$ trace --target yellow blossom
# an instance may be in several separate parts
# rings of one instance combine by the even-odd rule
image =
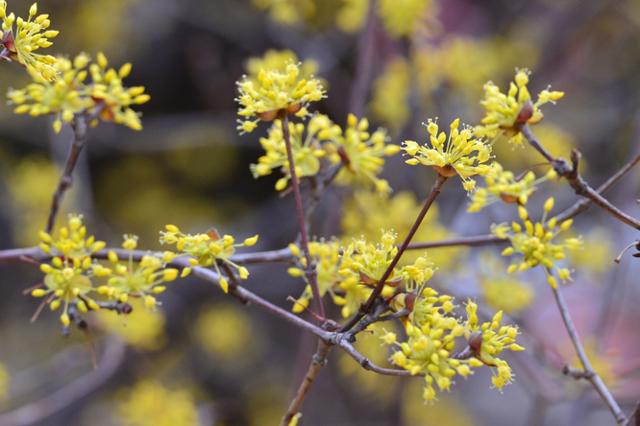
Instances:
[[[199,425],[197,406],[193,396],[187,389],[179,389],[173,390],[165,387],[158,382],[149,380],[140,381],[120,392],[116,404],[116,411],[118,418],[118,424],[125,426],[195,426]]]
[[[377,192],[385,194],[391,190],[387,181],[379,177],[385,162],[384,158],[397,154],[400,150],[399,146],[388,143],[385,129],[378,129],[372,133],[369,132],[369,121],[365,118],[358,119],[354,114],[349,114],[344,132],[333,135],[333,139],[325,145],[329,161],[335,165],[342,164],[342,168],[336,180],[337,184],[349,184],[358,183],[374,187]]]
[[[528,201],[529,197],[537,188],[538,184],[548,179],[554,179],[558,176],[552,169],[542,178],[536,179],[535,174],[531,171],[526,172],[523,176],[519,177],[514,176],[513,172],[503,169],[502,165],[497,162],[491,164],[489,172],[484,177],[487,186],[475,189],[471,197],[471,201],[467,211],[472,212],[478,212],[483,208],[495,202],[500,201],[507,203],[516,203],[520,205],[525,205]]]
[[[124,64],[119,69],[109,68],[107,59],[101,51],[96,58],[96,62],[91,64],[89,68],[92,80],[90,95],[95,101],[97,106],[101,108],[100,118],[104,121],[112,122],[126,126],[134,130],[141,130],[142,126],[139,113],[135,112],[131,107],[149,102],[150,97],[142,86],[128,87],[123,86],[123,80],[131,73],[131,63]]]
[[[434,0],[380,0],[378,3],[378,13],[387,32],[393,37],[410,36],[423,25],[435,26],[433,17],[437,10]],[[430,22],[425,24],[425,20]]]
[[[91,296],[95,290],[92,283],[93,267],[91,255],[105,247],[105,243],[101,241],[96,241],[93,236],[87,236],[87,228],[82,224],[82,215],[69,215],[67,226],[61,227],[55,237],[43,231],[40,235],[41,240],[40,247],[44,252],[53,256],[50,263],[43,263],[40,268],[45,275],[43,282],[44,286],[32,291],[33,297],[44,297],[51,309],[55,311],[63,304],[60,320],[65,327],[70,325],[71,317],[69,308],[72,306],[82,313],[91,310],[99,310],[99,305]]]
[[[263,10],[268,10],[271,17],[275,21],[279,23],[289,25],[302,23],[313,16],[316,10],[315,3],[311,0],[252,0],[252,2],[256,8]]]
[[[2,22],[3,37],[0,43],[4,49],[0,56],[5,59],[15,61],[23,65],[34,77],[48,81],[55,80],[57,73],[55,66],[56,59],[50,55],[43,55],[35,52],[42,48],[49,48],[52,44],[51,39],[59,35],[57,30],[49,30],[50,22],[48,14],[38,14],[38,8],[37,3],[32,3],[27,21],[20,17],[15,17],[14,13],[6,14],[7,1],[3,0],[0,3],[0,18]]]
[[[490,166],[486,164],[491,158],[491,146],[481,139],[474,137],[471,128],[463,126],[463,130],[459,130],[460,122],[458,118],[451,122],[449,136],[444,132],[440,132],[437,123],[433,120],[429,120],[426,126],[429,136],[430,145],[421,145],[414,141],[408,140],[404,142],[403,149],[410,158],[405,163],[412,165],[420,164],[433,167],[440,175],[448,177],[458,174],[463,181],[463,185],[469,193],[475,186],[475,181],[471,180],[471,176],[487,174],[490,170]]]
[[[121,315],[105,309],[101,309],[98,313],[97,317],[100,328],[112,333],[117,334],[125,343],[139,350],[148,351],[153,351],[161,349],[166,344],[165,327],[166,320],[163,313],[159,310],[152,310],[145,306],[145,301],[139,298],[132,298],[127,302],[131,307],[131,312],[125,315]]]
[[[320,161],[326,154],[322,146],[323,141],[336,131],[337,126],[332,123],[326,115],[315,114],[307,124],[289,122],[290,139],[297,176],[302,177],[314,176],[320,171]],[[260,138],[260,143],[266,153],[258,159],[258,163],[250,166],[254,178],[271,174],[274,169],[280,169],[284,176],[276,182],[275,188],[280,191],[286,189],[290,176],[288,158],[280,120],[275,120],[268,132],[267,137]]]
[[[220,304],[206,308],[199,314],[194,327],[195,337],[202,348],[210,355],[228,362],[249,361],[256,353],[255,340],[252,336],[253,330],[250,318],[245,311],[234,305]]]
[[[548,277],[548,282],[553,288],[558,284],[554,276],[554,271],[562,281],[571,280],[570,270],[566,268],[558,268],[556,264],[566,258],[566,249],[573,250],[579,248],[581,244],[580,238],[566,238],[562,241],[557,240],[558,235],[569,230],[572,224],[571,218],[559,224],[554,216],[547,220],[547,214],[552,210],[554,203],[552,198],[548,198],[544,205],[544,214],[541,221],[535,223],[530,220],[527,210],[523,207],[519,206],[519,215],[522,223],[514,222],[509,226],[505,224],[492,226],[492,233],[501,238],[508,238],[511,242],[511,246],[503,250],[503,256],[521,255],[522,259],[518,262],[512,263],[508,268],[508,272],[523,271],[540,265],[543,266]]]
[[[134,262],[133,251],[137,246],[137,235],[125,235],[122,246],[125,251],[125,258],[121,260],[115,251],[108,252],[109,268],[99,265],[94,265],[94,275],[99,275],[109,277],[106,284],[98,287],[97,291],[101,294],[105,295],[112,299],[125,303],[132,297],[143,299],[146,307],[150,309],[155,309],[157,302],[155,296],[162,293],[166,290],[165,283],[174,281],[178,276],[178,270],[174,268],[167,268],[163,259],[150,254],[142,256],[138,262]]]
[[[291,62],[284,67],[270,68],[261,68],[255,76],[245,76],[237,82],[238,94],[236,101],[240,104],[238,114],[241,118],[238,128],[242,133],[251,132],[259,120],[270,121],[276,118],[280,114],[297,114],[302,115],[306,113],[306,107],[309,103],[321,100],[325,95],[325,91],[320,80],[312,77],[305,78],[301,72],[300,64]]]
[[[160,232],[160,240],[161,244],[166,244],[175,245],[178,252],[181,254],[190,256],[189,262],[193,266],[197,266],[206,267],[213,266],[220,277],[219,283],[224,292],[228,292],[228,281],[220,272],[219,263],[222,262],[236,269],[240,279],[247,279],[249,274],[247,268],[237,265],[230,259],[233,255],[237,247],[249,246],[253,245],[257,241],[256,237],[246,239],[242,244],[236,244],[233,236],[227,234],[220,236],[217,231],[213,229],[206,233],[190,234],[184,234],[176,225],[166,225],[165,230]]]
[[[539,107],[547,103],[554,103],[565,95],[561,91],[552,91],[548,88],[540,92],[537,100],[533,102],[527,87],[529,80],[529,71],[521,69],[516,71],[515,77],[506,94],[500,91],[499,87],[490,81],[485,84],[484,89],[485,93],[484,100],[481,102],[485,109],[485,115],[480,124],[473,130],[478,137],[485,137],[491,140],[503,137],[516,144],[522,143],[523,137],[520,131],[520,126],[527,124],[535,124],[543,120],[543,114]]]
[[[408,97],[411,84],[410,77],[410,67],[406,60],[401,57],[397,57],[388,63],[385,67],[383,74],[375,80],[373,87],[373,93],[370,108],[374,117],[380,119],[395,135],[401,130],[409,119],[410,114]]]

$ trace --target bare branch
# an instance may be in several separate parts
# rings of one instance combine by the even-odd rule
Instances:
[[[558,288],[552,287],[552,291],[565,326],[583,368],[582,371],[565,367],[564,372],[576,378],[583,378],[589,381],[606,404],[613,415],[618,424],[625,424],[627,420],[620,407],[609,390],[600,377],[591,365],[574,324],[564,297]]]

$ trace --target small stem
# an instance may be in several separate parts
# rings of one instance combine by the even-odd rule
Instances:
[[[438,174],[436,180],[431,189],[430,193],[404,241],[399,248],[396,254],[367,300],[360,308],[356,314],[344,325],[341,331],[344,332],[349,330],[358,323],[358,321],[370,311],[381,292],[387,280],[391,275],[393,270],[408,247],[412,239],[430,208],[432,204],[440,193],[443,185],[448,178]]]
[[[45,231],[50,234],[55,224],[56,217],[63,199],[64,193],[72,186],[72,175],[80,154],[87,140],[87,124],[85,115],[76,115],[74,122],[72,123],[73,135],[73,140],[66,161],[64,170],[53,197]]]
[[[289,170],[295,202],[297,220],[300,228],[301,243],[306,261],[305,275],[311,288],[316,307],[317,313],[323,318],[325,318],[325,312],[318,285],[316,269],[311,256],[309,248],[309,241],[304,210],[298,177],[296,173],[293,153],[290,139],[288,115],[286,111],[280,114],[284,141],[286,148],[289,166]]]
[[[622,222],[636,229],[640,229],[640,221],[630,216],[623,212],[599,194],[600,191],[595,190],[582,178],[578,172],[578,164],[580,157],[580,153],[576,150],[572,150],[572,164],[570,167],[567,161],[561,158],[554,158],[541,144],[531,130],[527,124],[520,127],[520,131],[527,140],[529,144],[548,160],[552,165],[559,176],[564,177],[577,194],[589,199],[592,202]]]
[[[565,326],[571,340],[584,370],[583,374],[584,378],[590,382],[608,407],[618,424],[624,424],[626,421],[626,417],[615,400],[613,396],[600,377],[593,368],[587,356],[571,316],[565,300],[559,289],[552,287],[552,291]]]
[[[304,378],[288,408],[281,422],[280,426],[287,426],[293,417],[299,412],[302,405],[310,388],[321,369],[326,363],[326,359],[332,346],[323,341],[319,341],[317,350],[312,359]]]

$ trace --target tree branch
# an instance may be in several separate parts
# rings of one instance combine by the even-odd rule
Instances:
[[[447,178],[439,174],[431,189],[430,193],[408,234],[396,253],[396,254],[367,300],[360,308],[356,314],[342,327],[341,331],[347,331],[357,324],[360,319],[370,311],[377,298],[380,294],[387,280],[391,275],[395,267],[403,254],[409,245],[412,239],[430,208],[432,204],[440,193],[441,189]]]
[[[586,198],[620,221],[630,226],[640,230],[640,221],[630,216],[623,212],[600,195],[599,191],[594,190],[581,176],[578,172],[579,160],[581,155],[578,150],[573,150],[571,156],[571,166],[567,161],[562,158],[555,158],[545,149],[532,132],[528,125],[526,124],[520,127],[520,130],[531,146],[547,159],[559,176],[564,177],[577,194]]]
[[[569,374],[575,378],[583,378],[589,381],[606,404],[613,415],[618,424],[625,424],[627,420],[626,417],[615,400],[613,396],[598,374],[593,368],[587,356],[574,324],[564,297],[558,288],[551,287],[555,299],[566,329],[582,365],[584,371],[578,373],[575,369],[564,368],[565,374]]]

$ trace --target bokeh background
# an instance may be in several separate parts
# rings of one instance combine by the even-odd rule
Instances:
[[[262,154],[258,141],[261,129],[241,137],[236,132],[235,82],[245,72],[245,61],[270,49],[290,49],[302,60],[315,60],[329,94],[316,108],[343,125],[348,112],[369,116],[372,127],[385,126],[393,142],[426,137],[421,123],[434,116],[446,123],[458,116],[471,125],[481,118],[482,84],[490,79],[505,88],[517,66],[532,69],[532,93],[550,85],[567,93],[558,105],[545,107],[546,119],[533,129],[554,154],[566,157],[573,146],[584,152],[583,173],[590,183],[598,185],[640,150],[640,1],[636,0],[467,0],[406,0],[373,5],[366,0],[45,0],[38,2],[60,32],[51,51],[65,54],[105,52],[113,65],[133,62],[129,85],[145,85],[153,100],[142,107],[144,132],[103,124],[93,129],[62,210],[82,213],[94,235],[116,246],[125,232],[139,234],[141,247],[158,249],[158,230],[169,222],[195,232],[212,227],[242,237],[260,233],[259,249],[283,248],[297,236],[291,196],[280,197],[273,188],[278,175],[254,180],[248,168]],[[283,322],[227,297],[212,285],[192,279],[175,283],[163,297],[157,313],[136,308],[130,318],[102,314],[91,317],[91,332],[62,337],[56,316],[46,310],[34,325],[28,321],[39,302],[22,293],[40,279],[34,266],[1,264],[0,269],[0,414],[0,424],[77,425],[277,425],[315,347],[313,339]],[[613,419],[588,384],[561,376],[562,365],[577,362],[540,270],[515,278],[504,275],[505,265],[497,248],[429,251],[438,268],[433,285],[463,299],[470,296],[491,309],[505,309],[525,331],[526,352],[510,358],[517,380],[501,393],[490,389],[489,372],[480,372],[427,406],[421,399],[421,381],[382,377],[365,371],[335,350],[305,403],[304,425],[613,425]],[[576,232],[583,236],[586,247],[570,260],[576,279],[565,289],[570,307],[598,371],[628,412],[640,397],[640,359],[638,261],[628,255],[616,266],[612,258],[638,235],[593,208],[576,219]],[[69,128],[55,136],[49,119],[17,116],[6,106],[0,108],[0,249],[35,245],[70,142]],[[384,175],[394,189],[394,201],[380,204],[372,195],[330,190],[313,219],[313,234],[319,237],[370,234],[385,226],[405,233],[434,177],[428,171],[404,167],[400,156],[387,160]],[[487,233],[490,223],[511,219],[514,212],[497,204],[474,216],[465,212],[468,200],[460,185],[449,185],[419,236],[421,241]],[[286,274],[286,265],[253,266],[247,288],[289,309],[288,296],[299,296],[304,284]],[[610,200],[637,218],[640,176],[633,172],[607,194]],[[519,172],[541,162],[532,149],[496,146],[498,160]],[[566,185],[549,183],[530,202],[539,206],[551,193],[560,209],[571,205],[577,198]],[[0,65],[0,92],[26,85],[29,76],[15,64]],[[358,344],[364,352],[382,364],[386,357],[375,338],[364,336]],[[27,1],[11,0],[9,9],[27,13]],[[55,413],[42,418],[39,413],[53,404]],[[92,369],[92,351],[97,354],[99,369]],[[78,394],[68,399],[70,385]]]

